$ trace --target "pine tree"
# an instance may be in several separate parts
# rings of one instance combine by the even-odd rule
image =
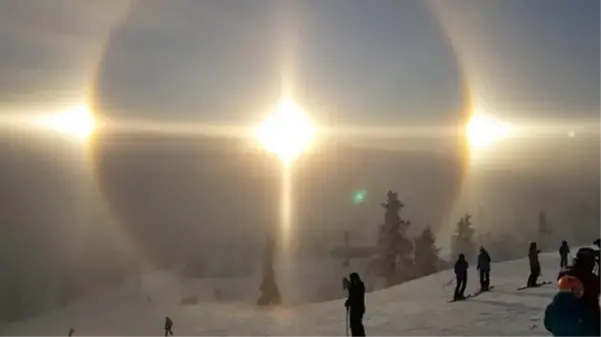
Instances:
[[[460,220],[457,224],[456,234],[453,237],[452,246],[452,250],[455,259],[459,254],[463,253],[468,261],[472,260],[475,256],[476,252],[476,245],[474,241],[474,236],[475,232],[472,227],[470,214],[465,214]]]
[[[264,267],[263,279],[260,288],[262,294],[257,303],[259,305],[277,305],[281,304],[281,296],[275,278],[275,274],[273,265],[275,249],[275,241],[270,235],[266,241],[266,245],[264,255],[263,269]]]
[[[381,205],[385,210],[385,222],[379,227],[378,244],[380,251],[381,274],[385,277],[389,286],[407,279],[411,276],[413,265],[413,261],[412,257],[413,247],[412,241],[406,237],[406,231],[411,222],[401,218],[400,212],[404,205],[398,198],[398,194],[391,191],[387,193],[387,202]]]
[[[418,276],[426,276],[435,273],[438,269],[437,267],[439,263],[439,256],[438,256],[440,249],[436,247],[435,242],[436,240],[430,226],[429,225],[415,241],[415,265]]]

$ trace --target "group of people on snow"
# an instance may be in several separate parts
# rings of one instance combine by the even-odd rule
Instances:
[[[555,336],[600,336],[600,318],[601,314],[599,303],[600,287],[599,270],[600,240],[596,239],[594,243],[598,249],[587,247],[579,249],[571,265],[567,264],[570,251],[567,241],[562,241],[559,249],[560,261],[560,270],[557,280],[558,292],[545,310],[544,322],[546,329]],[[460,254],[454,266],[456,284],[453,301],[461,300],[466,298],[465,293],[469,265],[464,254]],[[528,257],[530,272],[525,288],[537,287],[543,285],[537,281],[541,274],[541,265],[539,259],[540,250],[535,242],[531,242],[528,251]],[[491,258],[485,248],[481,246],[477,261],[477,268],[480,278],[480,292],[490,290],[490,272]]]
[[[558,293],[554,297],[545,310],[544,321],[545,328],[555,336],[600,336],[600,308],[599,304],[600,286],[599,275],[594,272],[598,270],[599,258],[599,249],[585,247],[578,250],[571,267],[568,263],[569,247],[566,241],[562,241],[559,249],[560,259],[560,272],[557,278]],[[366,336],[362,320],[366,310],[365,303],[365,286],[358,273],[352,272],[344,286],[348,292],[348,297],[344,304],[347,310],[347,315],[352,336]],[[464,293],[467,285],[467,274],[469,265],[464,254],[460,254],[454,266],[456,285],[454,293],[454,301],[467,298]],[[477,269],[479,273],[480,285],[480,292],[491,290],[490,280],[491,258],[485,247],[481,247],[477,259]],[[528,253],[530,272],[527,283],[527,287],[536,287],[541,285],[537,281],[541,274],[541,265],[538,257],[540,252],[535,242],[531,242]],[[165,336],[173,335],[172,329],[173,323],[170,318],[166,316],[165,323]],[[599,238],[593,243],[599,248]]]
[[[466,259],[464,254],[460,254],[454,266],[456,284],[453,296],[454,301],[465,299],[465,289],[467,286],[467,272],[469,268],[469,264]],[[528,261],[530,268],[530,273],[525,287],[529,288],[540,286],[538,279],[541,275],[541,265],[538,257],[540,253],[536,242],[531,242],[528,251]],[[484,247],[480,247],[480,252],[478,255],[478,263],[477,267],[480,277],[480,288],[479,292],[488,291],[490,288],[490,270],[491,260],[490,255]],[[560,266],[561,270],[568,268],[568,255],[570,255],[570,248],[567,242],[563,241],[559,249],[560,261]],[[601,247],[601,239],[599,243]]]
[[[571,254],[567,241],[562,241],[559,249],[560,261],[560,271],[557,277],[557,285],[558,291],[544,311],[544,327],[555,336],[601,336],[601,311],[599,303],[601,288],[599,273],[600,247],[600,239],[595,239],[594,244],[598,249],[587,247],[580,248],[569,266],[567,257]],[[365,286],[358,273],[354,272],[344,279],[344,287],[348,292],[348,296],[344,304],[347,310],[348,323],[352,336],[366,336],[362,320],[366,310],[365,301]],[[454,301],[465,299],[465,294],[469,265],[464,254],[460,253],[454,267],[456,285],[453,298]],[[479,292],[491,290],[490,280],[491,258],[486,248],[481,247],[477,259],[477,269],[479,273],[480,288]],[[528,256],[530,271],[526,288],[541,286],[537,281],[541,274],[541,267],[539,259],[540,252],[536,242],[531,242],[528,251]],[[165,317],[164,330],[166,336],[173,336],[172,328],[174,323],[169,317]],[[69,336],[74,335],[75,331],[72,327],[69,331]]]
[[[453,298],[454,301],[465,299],[465,291],[467,284],[467,273],[469,265],[464,254],[461,252],[454,266],[454,271],[456,278],[456,285]],[[491,257],[485,248],[481,246],[477,261],[477,269],[479,272],[480,292],[488,291],[490,287],[490,273]]]
[[[559,249],[560,259],[560,272],[557,279],[558,292],[545,310],[544,322],[546,329],[556,336],[600,336],[600,309],[599,305],[600,283],[599,275],[594,272],[599,265],[599,250],[585,247],[578,250],[571,267],[568,263],[569,247],[566,241],[563,241]],[[365,286],[357,273],[351,273],[345,287],[348,291],[348,297],[345,303],[352,336],[366,336],[362,320],[365,313]],[[460,254],[454,266],[456,285],[454,293],[454,300],[466,299],[465,290],[467,285],[469,264],[464,254]],[[491,256],[485,248],[481,246],[477,260],[477,269],[479,273],[480,293],[490,289]],[[538,279],[541,275],[541,265],[539,259],[540,250],[535,241],[529,245],[528,256],[530,271],[526,287],[539,287]],[[593,243],[599,248],[599,238]]]

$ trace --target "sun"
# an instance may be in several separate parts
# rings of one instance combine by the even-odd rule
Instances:
[[[285,99],[280,102],[275,112],[266,119],[256,130],[255,134],[262,148],[277,155],[284,165],[288,166],[294,162],[297,158],[309,148],[314,138],[316,131],[316,127],[304,111],[291,99]]]
[[[509,125],[490,116],[483,114],[474,114],[471,118],[466,127],[466,132],[469,144],[472,149],[477,149],[485,147],[495,142],[500,139],[507,137],[509,133],[510,129]]]
[[[91,114],[88,107],[85,105],[79,105],[61,112],[48,118],[44,118],[41,122],[42,125],[51,129],[71,136],[78,139],[87,139],[93,132],[96,126],[94,119]]]

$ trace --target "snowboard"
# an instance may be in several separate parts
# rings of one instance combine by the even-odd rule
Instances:
[[[545,281],[540,283],[539,283],[534,286],[524,286],[517,289],[519,291],[524,290],[530,288],[537,288],[545,285],[549,285],[553,283],[549,281]]]

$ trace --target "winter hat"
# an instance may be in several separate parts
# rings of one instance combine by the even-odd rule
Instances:
[[[596,250],[590,247],[583,247],[579,249],[577,253],[577,257],[593,257]]]
[[[584,247],[579,249],[576,255],[576,260],[581,263],[594,264],[595,260],[596,252],[593,248],[588,247]]]
[[[356,272],[351,272],[349,276],[351,282],[356,283],[360,282],[361,280],[358,273]]]
[[[577,278],[573,276],[569,275],[565,275],[559,279],[558,284],[558,288],[560,292],[566,292],[574,294],[576,297],[581,298],[584,291],[582,282]]]

